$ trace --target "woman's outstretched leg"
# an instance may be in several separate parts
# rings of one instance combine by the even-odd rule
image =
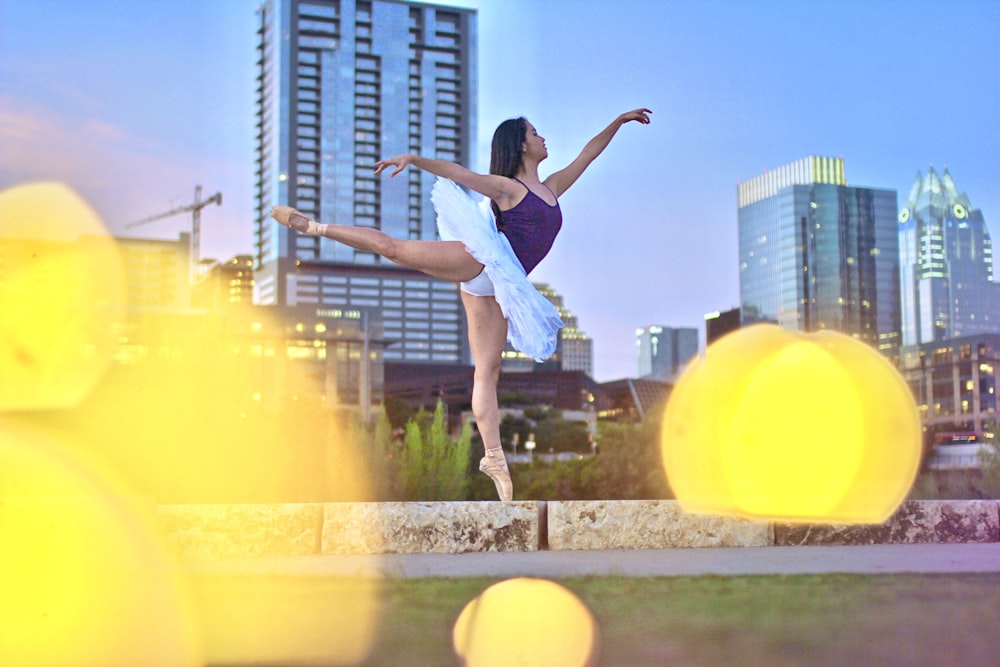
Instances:
[[[373,228],[317,223],[294,209],[286,206],[278,206],[271,210],[271,216],[282,224],[300,233],[326,237],[357,249],[375,253],[405,267],[415,269],[433,277],[455,282],[469,281],[481,272],[483,266],[471,256],[460,241],[426,241],[397,239]]]
[[[494,481],[500,499],[506,501],[512,500],[513,486],[500,438],[497,392],[502,354],[507,339],[507,322],[493,296],[475,296],[462,291],[462,297],[468,320],[470,346],[475,365],[472,399],[472,408],[485,449],[485,455],[480,463],[480,469]]]

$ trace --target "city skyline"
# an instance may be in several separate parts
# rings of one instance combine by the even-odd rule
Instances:
[[[457,0],[438,4],[478,8],[479,56],[478,144],[474,168],[485,172],[491,131],[504,118],[525,114],[547,140],[551,157],[542,166],[543,176],[572,159],[586,141],[622,111],[644,105],[654,110],[651,127],[626,127],[562,202],[567,223],[551,254],[530,277],[559,291],[594,345],[595,380],[635,376],[634,330],[650,323],[704,329],[703,315],[739,304],[736,182],[811,154],[844,156],[848,186],[895,189],[901,207],[917,172],[947,167],[994,231],[1000,208],[1000,138],[991,115],[1000,99],[1000,73],[992,66],[991,40],[1000,26],[1000,4],[969,0],[942,7],[932,2],[873,2],[849,8],[834,2],[636,2],[614,6],[591,1]],[[64,181],[91,202],[114,234],[171,239],[190,228],[190,217],[180,215],[125,232],[125,224],[191,202],[195,185],[223,193],[224,206],[207,208],[202,214],[202,255],[223,261],[252,249],[255,2],[143,4],[106,0],[82,6],[62,0],[2,4],[0,18],[0,187],[41,179]],[[927,42],[954,47],[925,53]]]

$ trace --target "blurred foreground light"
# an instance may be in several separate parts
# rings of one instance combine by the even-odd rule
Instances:
[[[0,422],[0,648],[0,664],[21,667],[51,667],[89,665],[132,667],[136,665],[174,667],[202,665],[190,603],[161,550],[149,523],[152,506],[144,508],[136,497],[123,495],[103,472],[50,436],[5,419]]]
[[[574,594],[558,584],[541,579],[515,578],[491,586],[465,606],[456,621],[453,631],[453,647],[462,664],[471,667],[505,666],[578,667],[596,665],[599,657],[599,629],[590,611]]]
[[[374,643],[376,631],[378,579],[364,577],[288,576],[261,573],[250,575],[199,576],[194,585],[205,641],[205,657],[209,665],[337,666],[363,665]]]
[[[787,331],[775,325],[754,325],[719,339],[685,370],[671,395],[664,418],[661,451],[672,490],[686,511],[795,522],[878,523],[888,518],[906,496],[917,473],[921,451],[921,430],[917,407],[906,382],[889,361],[869,346],[835,331],[806,334]]]
[[[284,354],[268,357],[251,354],[259,339],[247,333],[251,321],[270,331],[276,327],[255,308],[234,304],[223,311],[186,315],[134,314],[133,338],[149,351],[142,358],[128,365],[116,365],[73,417],[73,424],[125,474],[161,503],[248,503],[314,500],[368,500],[371,485],[360,441],[320,400],[314,365],[286,360]]]
[[[92,208],[70,189],[60,183],[33,183],[0,191],[0,379],[0,410],[62,409],[75,406],[99,381],[110,362],[114,336],[111,324],[119,320],[125,304],[124,270],[117,246]]]

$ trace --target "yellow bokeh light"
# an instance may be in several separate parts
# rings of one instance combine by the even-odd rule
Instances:
[[[825,516],[835,507],[856,474],[861,458],[862,438],[861,407],[850,376],[828,352],[806,340],[790,344],[762,361],[747,380],[743,398],[737,406],[723,452],[724,475],[737,506],[754,515],[781,516],[790,501],[794,502],[796,513],[807,516]],[[822,388],[823,401],[802,388],[811,386]]]
[[[236,306],[217,312],[153,312],[140,305],[126,310],[124,269],[118,248],[90,207],[65,186],[44,182],[0,192],[0,411],[19,411],[22,421],[0,424],[0,665],[189,665],[294,660],[298,664],[356,664],[363,661],[375,638],[377,580],[348,578],[325,586],[321,599],[308,582],[256,577],[248,587],[231,579],[215,587],[199,582],[191,608],[201,612],[197,623],[155,536],[156,504],[284,503],[370,500],[370,487],[360,435],[349,416],[333,411],[323,398],[329,383],[313,364],[299,363],[273,351],[284,344],[281,327],[258,309]],[[107,470],[138,491],[123,492]],[[344,540],[362,539],[345,531]]]
[[[754,325],[718,340],[684,371],[667,405],[662,434],[663,461],[674,493],[687,511],[779,520],[869,523],[886,520],[904,498],[916,475],[920,454],[920,425],[916,405],[904,380],[886,359],[865,344],[839,333],[800,334],[772,325]]]
[[[208,665],[312,665],[323,666],[364,664],[375,640],[376,630],[378,580],[364,577],[325,577],[255,574],[242,576],[232,575],[200,578],[195,583],[195,592],[205,640],[205,653]]]
[[[177,319],[153,314],[134,314],[131,335],[147,352],[135,364],[113,367],[106,378],[70,419],[70,424],[161,504],[295,503],[370,499],[371,487],[359,436],[332,412],[317,393],[314,366],[290,360],[283,354],[267,356],[251,352],[261,339],[250,331],[281,331],[277,323],[251,307],[234,305],[221,312],[198,313]],[[298,577],[255,577],[197,581],[196,591],[207,660],[212,664],[282,663],[355,665],[363,661],[374,640],[377,617],[377,580],[347,579],[336,584],[325,582],[320,596],[315,584]],[[249,535],[260,527],[247,525]],[[353,533],[344,540],[363,539]]]
[[[0,410],[60,409],[75,406],[98,382],[109,364],[114,338],[111,324],[119,320],[125,303],[124,271],[118,249],[94,210],[66,186],[56,183],[33,183],[0,191],[0,374]]]
[[[150,522],[151,508],[144,509],[94,464],[72,452],[50,436],[8,420],[0,423],[0,600],[0,664],[25,667],[162,665],[168,667],[203,664],[190,603],[159,546]]]
[[[599,655],[599,628],[589,609],[571,592],[554,582],[529,578],[515,578],[493,585],[465,606],[456,621],[453,631],[453,647],[462,664],[471,667],[507,666],[512,665],[547,667],[583,667],[597,664]]]

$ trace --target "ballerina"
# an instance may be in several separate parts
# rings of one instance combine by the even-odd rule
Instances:
[[[621,114],[591,140],[568,166],[540,180],[537,167],[548,155],[544,139],[524,117],[501,122],[493,136],[489,174],[478,174],[456,163],[408,154],[382,159],[373,165],[378,176],[391,167],[390,178],[411,166],[439,176],[431,192],[441,241],[400,240],[372,228],[317,223],[288,206],[275,206],[270,216],[299,233],[324,236],[360,250],[377,253],[393,262],[440,279],[459,283],[468,323],[469,343],[475,367],[471,406],[485,447],[479,468],[493,480],[501,501],[513,500],[513,486],[500,438],[497,392],[503,349],[509,337],[514,347],[541,362],[554,352],[562,323],[554,306],[535,290],[526,277],[550,250],[563,221],[558,201],[597,156],[603,152],[622,125],[633,121],[648,125],[650,109],[641,108]],[[485,196],[478,206],[458,184]]]

